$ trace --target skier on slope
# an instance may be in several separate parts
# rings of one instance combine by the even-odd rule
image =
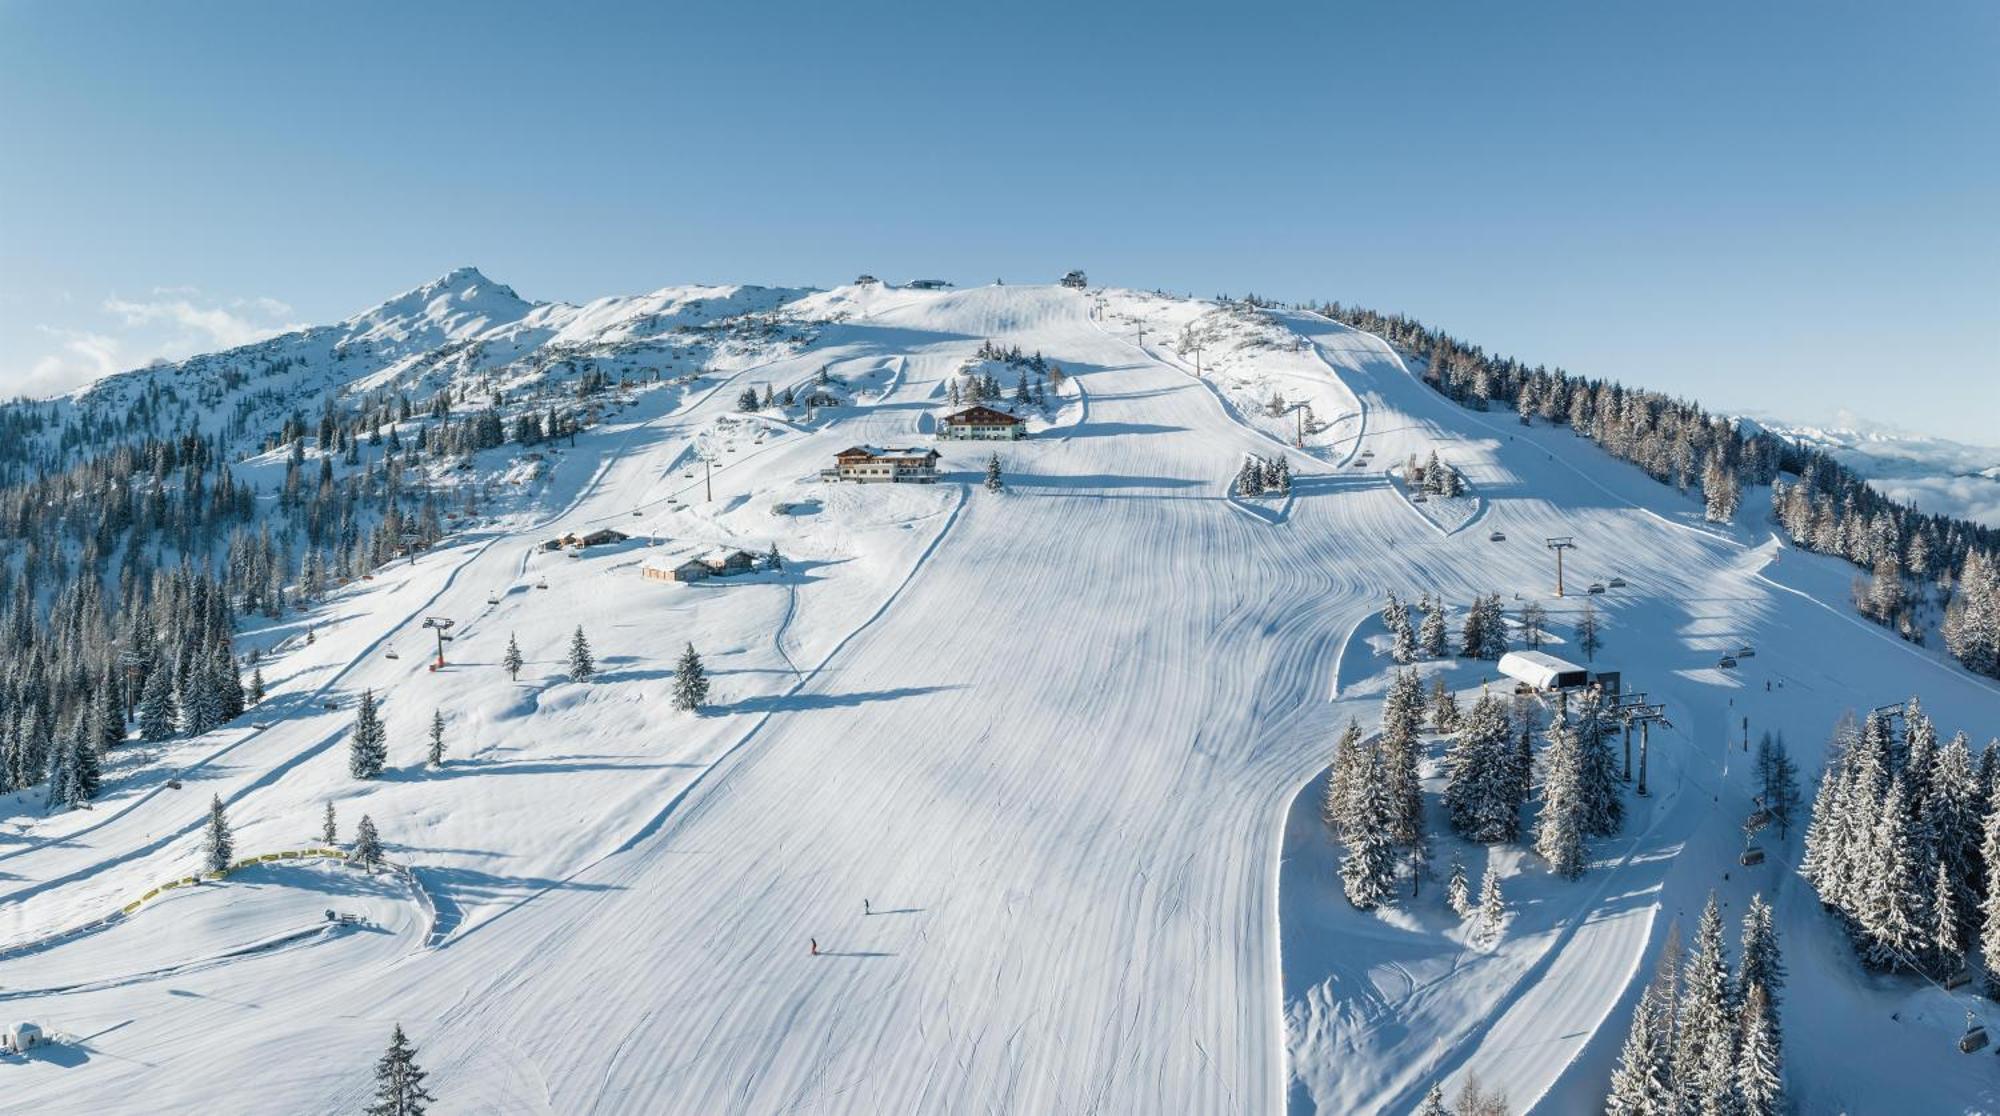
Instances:
[[[809,938],[809,947],[811,956],[818,956],[819,952],[815,938]]]

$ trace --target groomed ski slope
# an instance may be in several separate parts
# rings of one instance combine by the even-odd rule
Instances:
[[[1671,919],[1689,919],[1713,886],[1739,911],[1753,885],[1777,894],[1792,977],[1785,1013],[1793,1089],[1807,1109],[1881,1110],[1874,1069],[1844,1055],[1861,1043],[1906,1065],[1903,1110],[1952,1111],[1993,1102],[1993,1074],[1947,1047],[1962,1019],[1942,993],[1864,980],[1780,853],[1748,881],[1734,862],[1747,795],[1736,717],[1784,732],[1809,772],[1838,713],[1920,694],[1943,730],[1990,734],[2000,700],[1991,688],[1846,616],[1841,568],[1770,544],[1754,508],[1734,530],[1699,525],[1696,505],[1564,432],[1466,412],[1429,393],[1378,340],[1304,313],[1272,316],[1302,343],[1236,354],[1233,382],[1265,375],[1333,422],[1302,450],[1159,342],[1214,306],[1133,293],[999,286],[947,293],[851,288],[815,297],[850,314],[807,352],[716,369],[697,390],[643,392],[633,408],[559,452],[540,502],[346,592],[265,668],[275,693],[240,725],[169,749],[155,772],[126,775],[87,818],[22,831],[0,849],[0,946],[80,924],[191,868],[207,795],[226,799],[243,853],[313,842],[324,802],[335,800],[345,836],[365,811],[422,888],[421,897],[343,869],[278,869],[142,908],[124,925],[0,961],[9,1008],[73,1039],[55,1055],[0,1067],[9,1104],[33,1111],[355,1111],[394,1020],[418,1043],[442,1112],[1367,1112],[1409,1110],[1430,1079],[1471,1069],[1537,1112],[1596,1106],[1646,965]],[[1621,573],[1599,662],[1670,705],[1676,729],[1654,736],[1654,795],[1578,883],[1551,880],[1533,856],[1499,851],[1517,918],[1493,954],[1467,950],[1434,893],[1379,918],[1346,909],[1314,810],[1332,739],[1349,716],[1373,723],[1387,664],[1374,640],[1383,593],[1548,593],[1546,535],[1574,535],[1573,584]],[[1006,491],[978,486],[989,445],[941,443],[947,480],[935,486],[825,486],[812,478],[845,445],[926,441],[950,375],[986,339],[1044,354],[1073,378],[1046,431],[1005,447]],[[662,538],[664,549],[779,544],[786,571],[686,587],[640,581],[644,539],[573,558],[534,549],[544,537],[601,524]],[[803,384],[824,365],[854,385],[854,404],[753,435],[725,421],[744,384]],[[1434,449],[1464,472],[1482,502],[1473,523],[1442,529],[1396,492],[1384,470]],[[372,784],[346,776],[346,730],[362,688],[382,694],[394,768]],[[1243,502],[1225,492],[1243,452],[1291,455],[1291,499]],[[670,711],[672,660],[691,641],[715,673],[714,707],[700,718]],[[583,686],[561,678],[563,650],[581,623],[604,673]],[[236,951],[316,922],[329,905],[365,915],[365,927]],[[450,719],[451,764],[422,770],[422,727],[435,707]],[[445,671],[426,672],[426,613],[459,620]],[[698,440],[721,456],[712,503],[687,465]],[[517,684],[497,664],[509,632],[531,660]],[[1747,641],[1760,649],[1737,673],[1712,669],[1720,650]],[[1448,678],[1476,692],[1484,664],[1461,664]],[[771,516],[771,501],[813,501],[807,515]]]

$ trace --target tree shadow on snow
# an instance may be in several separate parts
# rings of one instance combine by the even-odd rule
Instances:
[[[828,694],[820,693],[779,694],[747,698],[735,703],[716,707],[717,711],[728,713],[793,712],[820,709],[853,707],[876,702],[890,701],[965,688],[957,685],[906,687],[886,690]]]

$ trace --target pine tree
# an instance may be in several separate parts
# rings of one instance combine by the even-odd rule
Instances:
[[[1672,1006],[1670,1002],[1662,1010],[1660,985],[1656,979],[1643,991],[1633,1016],[1617,1067],[1612,1076],[1606,1107],[1607,1116],[1675,1116],[1667,1054],[1668,1038],[1660,1026],[1664,1015],[1670,1032]]]
[[[1442,1085],[1433,1085],[1427,1094],[1425,1100],[1415,1116],[1451,1116],[1446,1106],[1444,1091]]]
[[[429,729],[429,744],[428,761],[431,768],[441,767],[444,761],[444,731],[445,723],[440,710],[434,710]]]
[[[366,1116],[424,1116],[427,1104],[435,1102],[435,1098],[423,1086],[427,1074],[415,1061],[416,1049],[407,1040],[399,1023],[394,1028],[389,1048],[378,1062],[375,1071],[376,1090],[374,1103],[364,1110]]]
[[[765,569],[775,571],[782,570],[784,563],[778,547],[775,541],[770,544],[764,560]]]
[[[1724,951],[1722,925],[1717,898],[1711,893],[1697,926],[1694,947],[1687,960],[1672,1054],[1672,1077],[1684,1102],[1692,1099],[1695,1111],[1714,1093],[1727,1091],[1732,1085],[1727,1075],[1733,1062],[1736,1021],[1732,1013],[1733,992]]]
[[[991,454],[986,464],[984,486],[988,491],[999,492],[1003,487],[1001,463],[996,452]]]
[[[1602,647],[1602,642],[1596,610],[1590,602],[1586,601],[1575,628],[1576,637],[1580,648],[1585,653],[1587,661],[1594,661],[1594,653]]]
[[[1448,636],[1444,604],[1441,598],[1435,600],[1427,596],[1424,600],[1424,616],[1418,635],[1418,650],[1425,659],[1439,659],[1447,656],[1447,642]]]
[[[1876,822],[1858,879],[1864,889],[1858,920],[1864,939],[1863,957],[1873,968],[1890,969],[1911,965],[1927,944],[1928,935],[1922,925],[1922,911],[1927,899],[1919,884],[1912,840],[1912,822],[1905,804],[1905,792],[1901,778],[1896,776]]]
[[[1752,984],[1745,990],[1734,1079],[1737,1116],[1777,1116],[1786,1109],[1782,1088],[1782,1058],[1777,1020],[1769,1008],[1766,990],[1760,985]]]
[[[1519,783],[1507,716],[1501,700],[1489,694],[1482,694],[1462,719],[1444,759],[1448,777],[1445,800],[1454,828],[1467,839],[1487,843],[1517,840],[1519,833]]]
[[[1446,901],[1451,910],[1462,919],[1471,914],[1474,908],[1471,899],[1469,884],[1465,865],[1461,859],[1454,857],[1452,869],[1446,885]]]
[[[1507,910],[1500,888],[1496,869],[1489,864],[1483,878],[1474,938],[1475,944],[1488,949],[1498,941]]]
[[[101,765],[98,748],[85,732],[83,723],[80,721],[70,735],[68,746],[70,753],[66,805],[79,809],[97,797],[101,783]]]
[[[1982,908],[1981,944],[1985,967],[1985,982],[1989,996],[2000,999],[2000,802],[1996,802],[1985,818],[1981,858],[1986,870],[1986,895]]]
[[[1459,713],[1455,695],[1446,684],[1443,678],[1434,679],[1430,704],[1430,719],[1433,730],[1440,733],[1454,732],[1458,727]]]
[[[321,833],[321,840],[324,845],[330,847],[335,846],[338,840],[335,804],[330,799],[325,805]]]
[[[1779,1014],[1779,1002],[1786,974],[1778,945],[1773,910],[1760,894],[1753,894],[1743,918],[1739,962],[1736,987],[1745,993],[1753,986],[1762,989],[1766,998],[1765,1010],[1775,1027]]]
[[[1413,849],[1424,841],[1420,776],[1421,751],[1418,737],[1423,721],[1423,690],[1420,676],[1412,669],[1397,672],[1392,678],[1384,703],[1380,749],[1383,755],[1384,777],[1392,807],[1391,837],[1396,844]]]
[[[249,704],[254,705],[261,703],[266,695],[266,684],[261,672],[261,667],[253,668],[248,697]]]
[[[381,864],[383,852],[376,827],[369,816],[364,814],[357,825],[351,855],[353,861],[372,872]]]
[[[1381,748],[1370,749],[1362,780],[1355,790],[1355,816],[1347,834],[1347,853],[1340,863],[1340,873],[1346,895],[1351,904],[1362,910],[1374,909],[1393,890],[1395,857],[1391,831],[1396,807],[1387,784]]]
[[[1404,664],[1414,661],[1417,655],[1416,641],[1407,607],[1392,594],[1382,616],[1392,639],[1391,655],[1394,662]]]
[[[378,713],[372,690],[364,690],[351,731],[350,748],[350,774],[356,778],[371,779],[380,775],[386,763],[386,733]]]
[[[518,681],[518,675],[521,668],[524,664],[524,659],[516,641],[514,634],[510,632],[507,647],[503,655],[502,665],[508,672],[511,680]]]
[[[147,742],[161,742],[173,736],[178,721],[171,671],[161,666],[149,675],[143,688],[138,710],[140,737]]]
[[[1582,758],[1583,825],[1585,833],[1592,836],[1609,836],[1618,833],[1622,827],[1624,809],[1618,762],[1606,737],[1599,699],[1595,693],[1587,693],[1578,705],[1577,729]]]
[[[1557,874],[1573,879],[1581,875],[1587,862],[1584,844],[1585,814],[1583,752],[1574,732],[1559,721],[1550,727],[1544,756],[1545,768],[1541,808],[1536,827],[1536,850]]]
[[[1330,764],[1326,791],[1322,801],[1322,817],[1336,837],[1344,838],[1355,827],[1357,791],[1366,773],[1368,757],[1361,743],[1362,733],[1357,719],[1352,719],[1336,743],[1333,758]]]
[[[573,635],[568,654],[568,674],[571,681],[580,683],[589,680],[594,674],[596,669],[591,649],[582,627],[578,625]]]
[[[708,700],[710,685],[702,660],[689,642],[676,665],[673,704],[675,709],[684,712],[695,712],[700,710]]]
[[[224,804],[218,795],[213,795],[204,833],[202,859],[203,870],[210,874],[219,874],[227,870],[233,859],[234,848],[231,830],[227,820]]]

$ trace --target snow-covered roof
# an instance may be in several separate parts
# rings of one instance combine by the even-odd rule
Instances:
[[[852,446],[840,452],[836,457],[865,456],[871,458],[920,458],[937,456],[936,451],[925,447],[880,447],[869,445]]]
[[[1540,651],[1525,650],[1508,652],[1498,661],[1498,668],[1502,674],[1527,683],[1538,690],[1585,684],[1588,680],[1588,670]]]

